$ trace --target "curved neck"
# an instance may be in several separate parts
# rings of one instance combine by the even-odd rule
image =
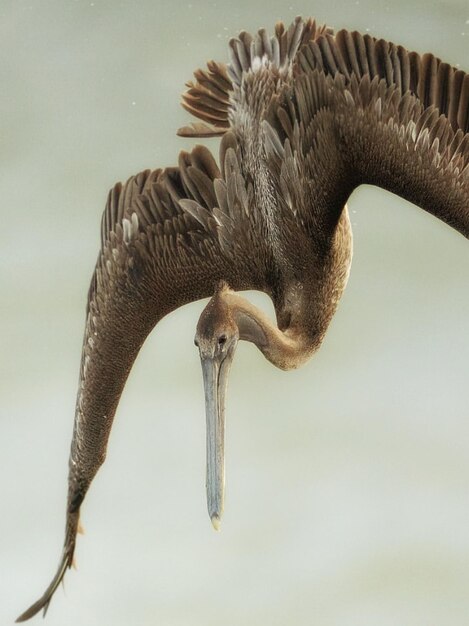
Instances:
[[[222,296],[230,308],[234,319],[238,327],[240,339],[254,343],[269,361],[279,368],[285,370],[295,369],[305,363],[319,347],[323,337],[314,337],[298,328],[291,327],[284,331],[279,330],[260,309],[256,307],[247,300],[233,292],[227,292]]]

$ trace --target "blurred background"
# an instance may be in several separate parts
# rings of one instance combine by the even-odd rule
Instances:
[[[81,513],[86,535],[77,539],[77,572],[71,570],[50,604],[46,625],[228,626],[249,625],[467,625],[469,610],[469,442],[468,393],[469,244],[461,235],[415,207],[379,189],[361,187],[349,201],[356,247],[350,282],[320,353],[303,369],[288,374],[274,369],[251,344],[238,346],[227,401],[227,498],[221,533],[212,531],[205,504],[205,425],[202,377],[193,335],[203,301],[187,306],[163,320],[146,342],[132,372],[117,413],[106,462],[92,486]],[[466,0],[248,1],[172,1],[50,0],[43,3],[3,0],[0,7],[1,239],[0,480],[0,624],[8,624],[44,591],[55,571],[63,542],[67,472],[87,291],[98,250],[100,219],[109,187],[142,169],[175,164],[179,150],[193,145],[174,134],[190,117],[177,105],[186,80],[209,58],[227,60],[227,39],[236,33],[312,14],[333,27],[365,30],[422,52],[430,50],[452,64],[468,69],[469,7]],[[269,298],[249,292],[250,299],[272,314]],[[217,154],[218,140],[207,142]]]

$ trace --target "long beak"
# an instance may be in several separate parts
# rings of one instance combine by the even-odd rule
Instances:
[[[206,488],[208,512],[215,530],[219,529],[224,503],[225,473],[225,455],[224,450],[225,428],[225,409],[224,405],[228,376],[233,354],[227,354],[221,363],[215,358],[201,357],[205,392],[206,414]]]

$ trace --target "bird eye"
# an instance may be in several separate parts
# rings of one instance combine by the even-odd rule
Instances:
[[[227,336],[224,334],[223,334],[219,336],[218,340],[218,344],[221,346],[222,346],[226,343],[227,339]]]
[[[197,347],[199,347],[199,343],[197,339],[198,338],[194,338],[194,345]]]

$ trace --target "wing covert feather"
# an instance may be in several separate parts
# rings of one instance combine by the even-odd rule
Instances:
[[[322,34],[316,39],[311,41],[299,51],[296,61],[297,73],[308,72],[316,69],[327,75],[334,76],[338,73],[344,76],[346,86],[354,79],[359,82],[363,77],[368,76],[371,82],[376,76],[380,80],[384,80],[388,87],[395,86],[403,96],[408,92],[416,96],[425,108],[433,106],[448,118],[454,130],[460,129],[465,133],[469,132],[469,77],[460,69],[451,66],[429,53],[421,55],[415,52],[410,52],[401,46],[381,39],[376,39],[368,34],[362,35],[356,31],[352,32],[343,29],[334,34]]]
[[[317,160],[322,157],[316,139],[329,127],[329,141],[336,146],[336,171],[341,173],[333,183],[351,191],[363,182],[380,186],[416,204],[449,224],[467,237],[469,233],[469,76],[429,54],[421,56],[388,42],[340,30],[335,37],[328,35],[321,36],[300,51],[294,90],[295,109],[289,108],[292,124],[299,123],[302,142],[300,153],[303,157],[305,177],[321,187],[321,177],[317,177]],[[325,110],[332,114],[327,120]]]

